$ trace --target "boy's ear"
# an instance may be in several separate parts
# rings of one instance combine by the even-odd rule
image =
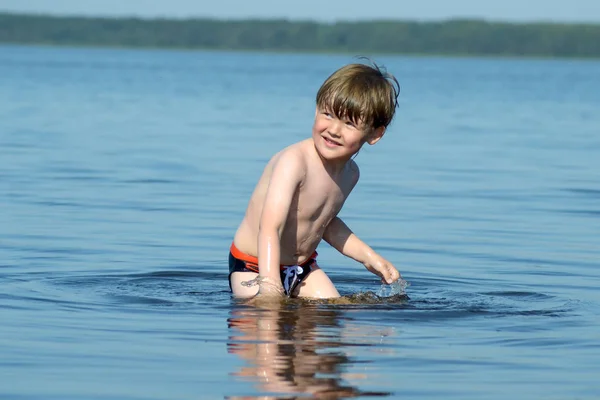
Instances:
[[[369,145],[373,145],[379,141],[383,136],[387,128],[382,126],[373,130],[367,137],[366,141]]]

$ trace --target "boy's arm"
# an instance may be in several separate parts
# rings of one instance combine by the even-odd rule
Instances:
[[[341,253],[363,264],[368,270],[382,278],[386,283],[390,284],[399,279],[400,275],[396,268],[388,261],[375,252],[372,248],[356,236],[344,222],[339,217],[335,217],[329,224],[325,230],[323,237],[324,240]]]
[[[280,241],[290,209],[292,201],[304,175],[303,161],[299,155],[289,151],[281,154],[278,160],[274,164],[264,202],[259,226],[258,241],[259,274],[262,279],[259,290],[259,294],[283,294],[283,288],[280,275]]]

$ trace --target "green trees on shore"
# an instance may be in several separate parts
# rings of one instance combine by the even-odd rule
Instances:
[[[327,23],[279,20],[155,19],[65,17],[0,13],[0,43],[93,46],[144,47],[202,49],[292,51],[329,52],[418,54],[523,56],[550,57],[600,57],[600,24],[518,23],[489,22],[482,20],[453,20],[434,22],[397,21],[387,20]]]

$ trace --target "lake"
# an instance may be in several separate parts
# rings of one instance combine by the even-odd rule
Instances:
[[[408,285],[405,297],[379,298],[380,282],[363,267],[324,244],[319,247],[319,262],[344,296],[354,300],[348,305],[293,300],[274,307],[253,307],[231,299],[227,281],[227,251],[256,180],[272,153],[311,134],[316,91],[330,72],[356,59],[349,55],[212,52],[1,46],[0,55],[0,399],[89,399],[108,400],[308,398],[497,399],[598,399],[600,393],[600,61],[372,56],[398,78],[402,89],[397,117],[381,141],[357,155],[362,178],[340,215],[359,236],[397,266]]]

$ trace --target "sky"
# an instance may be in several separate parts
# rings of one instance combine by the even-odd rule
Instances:
[[[439,20],[453,18],[480,18],[495,21],[525,22],[530,21],[579,22],[600,23],[600,0],[388,0],[297,0],[293,1],[281,0],[0,0],[0,11],[65,15],[106,16],[136,16],[144,18],[165,17],[181,18],[198,17],[214,17],[224,19],[263,18],[284,18],[294,20],[312,20],[330,22],[340,20],[388,19]]]

